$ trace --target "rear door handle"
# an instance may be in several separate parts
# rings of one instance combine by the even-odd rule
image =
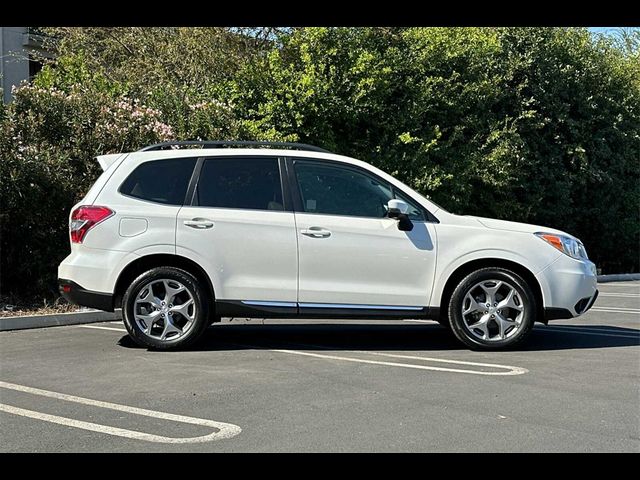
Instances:
[[[321,227],[313,226],[308,229],[301,230],[301,234],[314,238],[326,238],[331,236],[331,232]]]
[[[193,219],[183,221],[184,225],[192,228],[199,229],[208,229],[214,227],[214,222],[204,218],[193,218]]]

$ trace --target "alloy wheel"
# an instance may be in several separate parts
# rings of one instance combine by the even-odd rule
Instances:
[[[505,281],[491,279],[478,282],[468,290],[462,303],[462,316],[466,329],[474,336],[486,342],[498,342],[512,337],[521,329],[525,315],[525,307],[521,297],[514,286]]]
[[[186,334],[192,327],[196,318],[196,307],[192,293],[181,283],[172,279],[155,279],[143,285],[138,291],[134,305],[134,317],[137,325],[146,336],[159,340],[176,340]]]

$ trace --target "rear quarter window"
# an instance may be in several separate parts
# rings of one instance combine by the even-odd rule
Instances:
[[[120,187],[119,192],[124,195],[152,202],[171,205],[183,205],[191,176],[197,159],[193,158],[179,158],[175,159],[169,159],[149,161],[142,164],[135,168]]]

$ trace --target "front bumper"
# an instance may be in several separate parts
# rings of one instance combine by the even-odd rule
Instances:
[[[59,291],[61,295],[71,303],[100,310],[109,311],[113,311],[113,296],[109,294],[87,290],[73,281],[65,279],[58,279]]]
[[[557,260],[536,275],[542,290],[544,303],[545,321],[548,320],[577,317],[590,309],[596,301],[598,295],[596,269],[594,263],[588,260],[577,260],[562,254]]]
[[[547,322],[551,320],[563,319],[567,319],[572,318],[575,316],[570,310],[562,308],[545,307],[544,312],[544,320]],[[577,302],[578,308],[574,307],[575,311],[579,311],[579,315],[587,312],[593,305],[598,297],[599,292],[597,289],[594,294],[592,298],[586,297]],[[585,308],[581,307],[586,304]],[[578,306],[578,303],[583,304]]]

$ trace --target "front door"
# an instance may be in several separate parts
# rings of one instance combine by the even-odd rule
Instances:
[[[428,303],[435,268],[434,225],[426,221],[426,213],[416,202],[398,192],[396,188],[366,170],[337,162],[295,159],[291,163],[297,184],[291,193],[298,196],[296,218],[299,255],[299,288],[298,299],[302,312],[320,312],[324,310],[365,311],[422,310]],[[399,231],[397,220],[386,217],[388,199],[399,198],[410,204],[409,215],[414,224],[413,231]]]

